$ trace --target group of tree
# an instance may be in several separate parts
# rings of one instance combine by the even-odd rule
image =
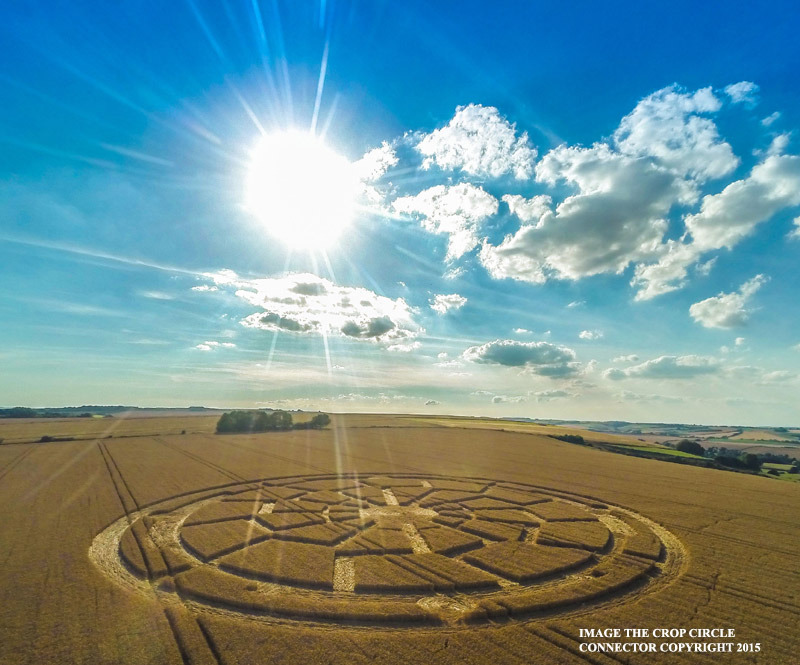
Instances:
[[[34,418],[39,416],[39,413],[33,409],[25,407],[14,407],[6,409],[0,409],[0,418]]]
[[[760,471],[762,463],[758,455],[750,453],[744,453],[737,456],[725,455],[719,454],[714,457],[714,461],[723,466],[738,469],[753,471]]]
[[[330,423],[330,418],[327,414],[321,413],[315,415],[308,422],[294,423],[290,412],[282,411],[236,410],[222,415],[217,424],[216,432],[220,434],[229,433],[241,433],[245,432],[256,433],[274,431],[286,431],[294,429],[322,429]]]
[[[759,471],[764,462],[772,462],[776,455],[747,453],[739,450],[720,447],[703,448],[698,442],[687,439],[683,439],[675,445],[676,450],[691,454],[708,458],[723,466],[730,468],[751,471]],[[786,463],[791,463],[786,455],[787,459]]]
[[[0,409],[0,418],[64,418],[69,417],[92,418],[94,414],[90,412],[84,412],[76,413],[62,409],[58,411],[51,411],[49,410],[41,411],[27,407],[12,407],[10,408]]]
[[[689,454],[700,456],[704,456],[705,450],[698,442],[687,439],[683,439],[675,445],[676,450]]]
[[[566,434],[561,435],[550,435],[551,438],[571,443],[578,444],[584,444],[585,442],[584,438],[580,435]]]

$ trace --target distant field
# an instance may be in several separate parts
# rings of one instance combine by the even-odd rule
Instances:
[[[760,441],[798,442],[797,437],[782,435],[774,430],[768,430],[746,429],[740,434],[729,438],[735,440],[741,440],[749,442]]]
[[[643,444],[632,436],[620,435],[591,431],[582,428],[556,425],[548,425],[507,420],[448,417],[404,417],[404,420],[411,421],[419,425],[430,426],[491,430],[535,434],[539,434],[547,436],[564,435],[579,435],[588,440],[625,445],[641,445]]]
[[[213,434],[221,414],[210,415],[146,416],[132,412],[136,415],[125,414],[108,417],[76,418],[0,419],[0,441],[4,444],[36,442],[43,436],[52,436],[82,440],[128,437],[186,434]],[[300,414],[294,413],[294,422],[303,422],[312,416],[308,414]]]
[[[794,442],[793,440],[779,439],[751,439],[739,437],[733,438],[709,438],[704,441],[704,444],[735,444],[729,447],[734,447],[746,445],[753,446],[789,448],[800,448],[800,442]]]
[[[212,433],[217,417],[160,418],[119,421],[110,439],[103,436],[111,419],[5,422],[17,439],[35,440],[42,435],[81,436],[81,440],[53,443],[10,443],[0,447],[0,663],[307,664],[507,665],[712,663],[711,655],[627,654],[580,656],[580,628],[734,628],[737,642],[761,643],[759,658],[739,653],[712,662],[795,664],[800,636],[792,627],[800,613],[797,553],[800,542],[800,485],[768,478],[621,455],[552,439],[570,429],[503,421],[370,415],[337,415],[328,430],[218,436]]]

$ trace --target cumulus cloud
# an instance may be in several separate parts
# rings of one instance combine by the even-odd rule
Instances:
[[[505,195],[501,198],[508,206],[510,212],[518,217],[522,222],[527,224],[539,221],[545,214],[551,210],[552,198],[548,195],[538,195],[528,199],[519,195]]]
[[[681,176],[686,176],[701,181],[726,175],[735,169],[739,162],[730,145],[721,138],[713,121],[705,115],[717,112],[722,105],[709,87],[689,93],[674,85],[658,91],[643,99],[629,115],[624,118],[614,135],[616,145],[623,154],[654,159],[657,163]]]
[[[612,368],[604,371],[604,377],[611,380],[620,380],[628,378],[661,379],[689,379],[704,375],[717,374],[721,369],[719,363],[715,359],[707,357],[694,355],[678,356],[669,356],[665,355],[625,369]]]
[[[466,349],[462,355],[465,360],[476,363],[489,364],[521,368],[536,374],[553,378],[562,378],[574,376],[580,371],[581,365],[576,360],[575,352],[571,349],[546,342],[520,342],[513,340],[497,340]]]
[[[384,344],[388,350],[407,351],[416,348],[416,338],[425,331],[414,321],[414,311],[402,298],[392,299],[382,296],[362,287],[339,286],[328,280],[309,273],[288,275],[276,278],[250,279],[241,278],[231,271],[225,270],[208,276],[218,286],[233,289],[236,296],[260,309],[241,321],[242,325],[250,328],[299,334],[314,334],[343,337],[357,340]]]
[[[800,157],[770,152],[763,161],[757,164],[746,178],[731,183],[719,193],[703,197],[700,212],[685,216],[686,235],[682,241],[670,240],[659,249],[660,257],[656,263],[637,266],[633,282],[641,287],[636,299],[644,300],[680,288],[685,282],[688,266],[697,261],[703,253],[722,248],[730,249],[752,233],[758,225],[767,221],[782,209],[800,204]]]
[[[202,292],[213,292],[218,290],[218,287],[211,285],[199,285],[191,287],[191,291]]]
[[[430,406],[439,405],[440,403],[438,400],[430,399],[425,402],[425,406]]]
[[[496,178],[511,173],[518,179],[526,179],[531,176],[537,152],[530,144],[526,132],[517,136],[515,125],[502,117],[496,108],[472,104],[457,108],[454,116],[447,125],[424,136],[417,145],[417,149],[424,157],[422,165],[425,170],[435,165],[444,170],[460,169],[469,175]]]
[[[768,279],[760,274],[743,284],[738,292],[728,293],[722,293],[693,304],[689,310],[691,317],[698,323],[707,328],[720,328],[729,329],[745,325],[749,318],[751,313],[747,306],[752,297]]]
[[[775,123],[781,116],[780,112],[776,111],[761,120],[761,124],[766,127],[768,127]]]
[[[752,232],[755,226],[767,220],[781,209],[800,204],[800,157],[795,155],[769,154],[763,161],[755,166],[748,177],[730,184],[718,194],[704,197],[699,213],[687,216],[685,220],[687,231],[691,234],[695,247],[702,250],[732,247]]]
[[[442,316],[451,310],[460,309],[467,301],[468,299],[458,294],[436,294],[430,302],[430,308]]]
[[[759,86],[752,82],[748,81],[742,81],[737,83],[729,85],[724,88],[724,92],[728,95],[734,104],[743,103],[750,105],[754,104],[759,90]]]
[[[497,213],[499,202],[480,187],[465,182],[452,186],[438,185],[425,190],[416,195],[400,197],[393,202],[392,206],[395,212],[418,215],[424,229],[430,232],[449,235],[447,259],[452,260],[458,258],[478,246],[480,241],[479,234],[483,221]]]
[[[398,157],[393,147],[388,142],[384,142],[381,146],[373,149],[364,154],[361,159],[353,163],[353,168],[357,176],[363,181],[368,182],[372,182],[382,177],[389,169],[398,163]]]
[[[603,332],[598,330],[584,330],[579,333],[579,338],[585,340],[595,340],[599,339],[603,337]]]
[[[562,180],[577,187],[578,193],[568,197],[552,211],[545,212],[536,226],[524,225],[515,234],[507,236],[497,247],[485,242],[479,255],[483,264],[494,277],[541,283],[551,278],[576,280],[590,275],[621,272],[633,261],[645,260],[657,249],[667,228],[666,216],[672,206],[687,196],[686,185],[671,172],[651,162],[622,154],[604,143],[588,148],[562,146],[549,152],[536,167],[537,179],[553,185]]]
[[[690,266],[697,265],[697,275],[709,274],[714,258],[701,261],[706,253],[734,246],[782,209],[800,204],[800,156],[783,154],[789,137],[780,135],[747,176],[701,198],[700,194],[711,181],[730,175],[740,163],[730,144],[722,137],[713,118],[726,98],[742,104],[758,90],[754,84],[743,82],[729,86],[721,99],[709,87],[689,92],[673,84],[642,99],[608,139],[587,147],[562,145],[548,152],[535,166],[535,181],[553,187],[564,184],[573,190],[555,206],[547,194],[529,198],[511,194],[501,197],[520,221],[520,227],[497,244],[483,237],[479,260],[494,278],[540,283],[553,279],[576,280],[599,274],[619,274],[633,264],[637,300],[649,299],[685,286]],[[691,207],[695,211],[682,217],[684,235],[672,238],[668,221],[677,209]]]

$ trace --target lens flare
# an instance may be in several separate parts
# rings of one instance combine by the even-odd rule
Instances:
[[[310,134],[297,131],[289,131],[266,135],[253,150],[246,188],[246,205],[249,211],[260,220],[268,232],[294,248],[324,248],[332,245],[352,220],[359,183],[352,164],[329,148],[319,139]]]

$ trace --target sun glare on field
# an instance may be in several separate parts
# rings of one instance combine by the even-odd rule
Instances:
[[[311,134],[298,131],[287,131],[264,136],[254,150],[246,185],[246,203],[248,210],[263,223],[268,232],[295,248],[306,247],[322,248],[332,245],[353,217],[358,182],[351,164]]]

